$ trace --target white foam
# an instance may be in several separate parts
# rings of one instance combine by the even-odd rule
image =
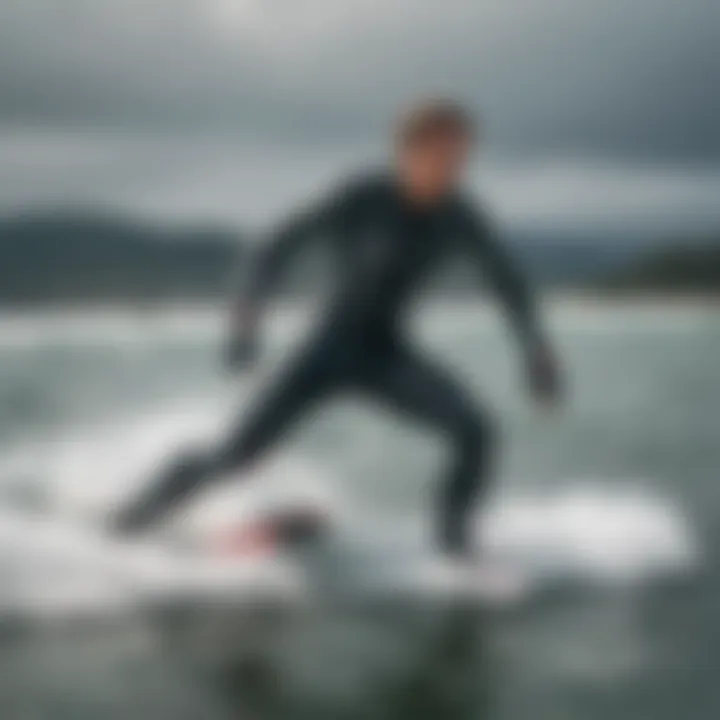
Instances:
[[[304,588],[295,568],[280,558],[207,558],[175,553],[160,544],[145,542],[132,544],[117,542],[103,536],[94,529],[66,523],[56,519],[26,517],[18,514],[4,513],[0,516],[0,571],[4,579],[0,600],[0,611],[46,616],[71,616],[131,609],[149,601],[154,602],[190,596],[202,601],[230,596],[236,604],[257,597],[289,601],[301,596]]]
[[[671,500],[634,487],[613,492],[589,484],[565,489],[549,496],[507,498],[487,509],[482,527],[486,554],[530,587],[569,582],[608,586],[645,584],[694,571],[700,562],[699,549],[688,519]],[[175,555],[166,547],[145,545],[129,548],[109,541],[97,533],[72,524],[5,514],[0,517],[0,567],[6,580],[9,572],[15,582],[5,582],[2,602],[60,612],[90,607],[107,609],[138,598],[138,594],[217,596],[230,593],[238,602],[260,591],[288,599],[306,592],[297,574],[302,569],[276,557],[246,561]],[[340,587],[348,595],[408,596],[417,600],[439,598],[459,587],[438,564],[428,541],[418,538],[398,542],[397,534],[373,529],[370,544],[351,534],[344,536],[335,547],[335,564],[312,574],[315,591]],[[212,528],[229,517],[225,503],[215,504],[223,493],[200,504],[195,516],[202,528]],[[270,492],[236,491],[224,497],[245,498],[245,504],[231,504],[238,517],[267,503],[284,481],[275,477],[276,490]],[[306,466],[302,473],[315,477]],[[286,472],[295,463],[283,464]]]
[[[494,566],[516,577],[528,596],[536,589],[573,587],[598,588],[640,587],[688,576],[697,570],[701,562],[701,552],[691,521],[676,501],[653,490],[648,483],[629,482],[609,488],[607,482],[565,482],[554,491],[508,496],[496,499],[478,516],[476,524],[479,568]],[[448,582],[450,576],[439,564],[427,518],[422,523],[411,518],[398,529],[399,521],[395,518],[385,523],[358,523],[344,544],[353,561],[342,564],[337,583],[344,588],[354,585],[360,590],[410,595],[421,593],[429,597],[452,591],[464,583]]]
[[[26,444],[2,458],[3,496],[0,514],[0,609],[20,608],[24,611],[61,614],[126,607],[147,596],[168,597],[175,595],[217,597],[230,592],[239,601],[263,593],[265,597],[290,598],[303,592],[296,571],[279,557],[239,558],[196,556],[161,537],[129,545],[105,536],[101,525],[107,513],[136,493],[162,463],[180,448],[208,443],[219,437],[226,420],[225,409],[217,403],[183,405],[131,419],[109,423],[51,443]],[[272,507],[302,503],[328,509],[333,502],[330,484],[305,461],[283,456],[263,466],[241,488],[230,483],[201,493],[190,510],[171,524],[171,532],[182,531],[182,540],[192,543],[199,537],[239,523]]]
[[[4,459],[3,475],[14,475],[25,490],[35,481],[49,493],[48,503],[58,521],[5,510],[0,517],[0,601],[30,603],[33,597],[45,598],[45,606],[60,607],[74,600],[102,606],[141,587],[185,591],[192,587],[214,592],[227,585],[239,593],[257,586],[261,571],[233,568],[215,563],[180,562],[161,548],[138,548],[129,555],[123,548],[104,539],[91,527],[98,515],[133,492],[159,461],[179,446],[216,437],[225,420],[225,409],[217,404],[177,407],[137,420],[112,423],[50,445],[25,446]],[[559,489],[496,499],[477,520],[481,546],[492,556],[536,578],[610,584],[651,582],[658,578],[692,572],[700,562],[700,549],[690,520],[675,500],[658,492],[650,483],[629,482],[622,485],[600,481],[566,482]],[[328,509],[340,525],[340,564],[348,587],[380,582],[411,587],[418,579],[427,578],[432,545],[428,533],[416,532],[411,542],[399,541],[395,531],[384,532],[373,525],[373,518],[361,518],[351,504],[340,504],[336,485],[305,460],[285,457],[265,467],[250,487],[209,492],[188,517],[195,532],[204,532],[283,501],[312,503]],[[352,547],[358,525],[375,548],[364,555]],[[287,569],[275,568],[274,587],[290,583]]]
[[[201,446],[213,440],[224,420],[223,408],[217,403],[198,403],[191,405],[183,404],[155,413],[147,413],[141,418],[132,418],[108,422],[89,428],[78,429],[76,434],[47,441],[22,445],[4,457],[0,465],[6,492],[11,491],[13,483],[25,486],[30,483],[43,487],[47,502],[57,514],[64,516],[98,514],[135,493],[152,474],[153,469],[174,452],[185,446]]]
[[[641,582],[663,575],[692,572],[700,562],[699,546],[689,519],[676,501],[651,490],[648,483],[630,482],[624,485],[613,484],[612,490],[603,482],[582,481],[564,485],[561,489],[542,495],[506,498],[489,509],[481,521],[482,544],[490,553],[545,572],[592,579],[605,582]]]

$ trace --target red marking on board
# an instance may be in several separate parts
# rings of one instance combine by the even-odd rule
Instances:
[[[227,529],[219,533],[211,542],[210,546],[212,551],[216,554],[224,556],[250,556],[267,555],[272,553],[278,548],[278,539],[277,534],[271,524],[267,522],[259,522],[244,527]]]

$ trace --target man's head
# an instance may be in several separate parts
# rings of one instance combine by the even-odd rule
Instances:
[[[413,200],[422,203],[434,203],[446,196],[461,180],[477,135],[477,128],[469,112],[456,102],[444,100],[433,100],[416,104],[403,116],[398,124],[396,135],[398,170],[403,188]]]

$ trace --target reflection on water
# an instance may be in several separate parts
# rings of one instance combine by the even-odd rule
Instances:
[[[211,661],[201,647],[190,645],[180,623],[142,624],[128,620],[72,628],[64,625],[52,631],[24,633],[17,627],[13,638],[6,631],[0,655],[3,671],[1,709],[4,717],[157,717],[164,718],[203,717],[210,718],[245,717],[274,719],[291,718],[385,718],[389,720],[485,718],[491,699],[485,620],[482,612],[468,607],[424,612],[411,617],[396,608],[377,609],[290,618],[268,615],[253,617],[255,635],[261,628],[265,641],[231,651],[227,646],[221,662],[217,656]]]
[[[699,604],[696,586],[691,584],[649,594],[633,592],[572,598],[494,612],[458,603],[452,606],[384,605],[353,609],[306,607],[289,610],[261,604],[238,613],[215,614],[215,631],[189,608],[138,615],[42,626],[4,626],[0,648],[0,711],[2,718],[71,718],[79,720],[101,718],[184,718],[280,720],[300,719],[415,720],[518,720],[569,717],[594,720],[631,706],[655,710],[652,717],[673,718],[683,704],[671,688],[703,686],[699,680],[714,669],[689,667],[688,621],[703,626],[691,613],[709,602],[706,595]],[[712,697],[686,717],[708,720]],[[656,677],[665,678],[666,686],[656,686]]]

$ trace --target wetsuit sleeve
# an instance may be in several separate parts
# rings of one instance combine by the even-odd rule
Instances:
[[[348,210],[349,201],[348,193],[343,191],[335,194],[331,197],[295,213],[270,232],[268,237],[262,241],[259,248],[248,262],[239,282],[240,287],[236,297],[236,306],[240,312],[255,315],[260,312],[274,291],[287,268],[310,242],[318,238],[330,236],[342,230],[343,220]]]
[[[497,231],[487,219],[465,207],[461,213],[462,240],[468,254],[481,270],[505,305],[511,322],[523,345],[528,350],[544,343],[543,335],[538,316],[534,294],[497,236]]]

